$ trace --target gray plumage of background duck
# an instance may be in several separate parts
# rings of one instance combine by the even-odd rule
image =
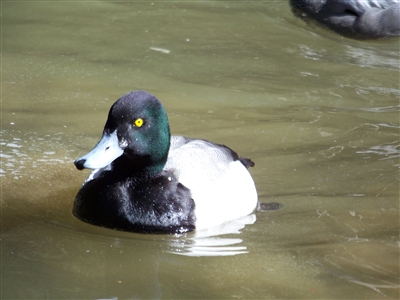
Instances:
[[[307,0],[289,0],[294,13],[301,18],[308,20],[314,20],[326,27],[338,33],[348,37],[359,39],[374,39],[379,38],[400,36],[400,0]]]
[[[254,182],[247,168],[255,165],[250,159],[239,157],[236,152],[225,146],[198,139],[192,139],[180,136],[170,136],[169,124],[167,114],[161,102],[154,96],[144,91],[135,91],[125,95],[115,102],[111,108],[104,129],[102,138],[93,150],[75,161],[75,166],[80,170],[87,168],[93,170],[79,191],[74,201],[73,214],[83,221],[108,228],[140,232],[181,233],[213,227],[252,213],[256,209],[258,202],[257,193]]]

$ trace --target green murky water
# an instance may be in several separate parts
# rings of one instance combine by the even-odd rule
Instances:
[[[211,1],[195,2],[61,2],[3,2],[2,16],[1,201],[1,298],[75,299],[145,299],[300,298],[315,299],[350,298],[399,299],[399,128],[399,40],[367,42],[350,40],[305,24],[293,16],[286,1],[254,2]],[[144,89],[156,95],[168,109],[172,133],[207,139],[228,145],[244,156],[252,158],[257,166],[251,170],[262,202],[281,202],[285,207],[274,213],[255,213],[256,223],[230,227],[199,237],[192,233],[187,236],[144,235],[112,231],[82,223],[71,215],[73,199],[88,173],[76,171],[72,162],[93,147],[99,138],[111,104],[122,95],[134,89]]]

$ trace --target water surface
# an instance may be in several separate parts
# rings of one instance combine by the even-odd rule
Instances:
[[[2,78],[1,155],[2,299],[32,298],[143,299],[300,298],[315,299],[350,298],[399,299],[399,107],[399,40],[369,42],[350,40],[318,28],[308,26],[293,16],[286,1],[222,2],[63,2],[2,2]],[[194,233],[183,236],[145,235],[113,231],[82,223],[70,214],[74,197],[88,173],[76,171],[73,161],[93,147],[100,137],[110,105],[123,94],[136,89],[144,89],[156,95],[168,110],[172,133],[207,139],[228,145],[243,156],[252,158],[257,165],[251,171],[257,186],[260,202],[280,202],[285,206],[277,212],[255,214],[255,218],[199,237]]]

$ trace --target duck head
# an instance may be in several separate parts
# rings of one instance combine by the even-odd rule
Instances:
[[[167,160],[170,143],[170,133],[168,119],[165,109],[159,100],[152,95],[144,91],[134,91],[123,96],[114,103],[110,109],[107,121],[104,128],[103,134],[101,139],[94,149],[74,162],[75,166],[80,170],[85,168],[92,169],[98,169],[116,165],[132,173],[144,173],[151,176],[160,172],[163,168]]]

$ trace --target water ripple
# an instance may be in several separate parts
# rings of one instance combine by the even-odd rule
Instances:
[[[400,145],[399,141],[396,141],[396,142],[388,144],[383,144],[374,146],[369,148],[369,149],[361,151],[357,151],[356,153],[361,154],[372,154],[384,156],[384,157],[379,160],[385,160],[399,158],[400,156]]]
[[[73,160],[67,156],[60,154],[61,150],[65,150],[61,143],[62,139],[62,133],[41,137],[36,134],[31,132],[27,133],[22,133],[18,131],[8,131],[4,130],[0,132],[2,137],[0,140],[1,151],[0,155],[2,167],[0,173],[0,177],[9,177],[15,179],[19,179],[26,176],[33,176],[29,169],[40,167],[44,165],[56,165],[68,163]],[[46,148],[46,152],[42,150]]]

